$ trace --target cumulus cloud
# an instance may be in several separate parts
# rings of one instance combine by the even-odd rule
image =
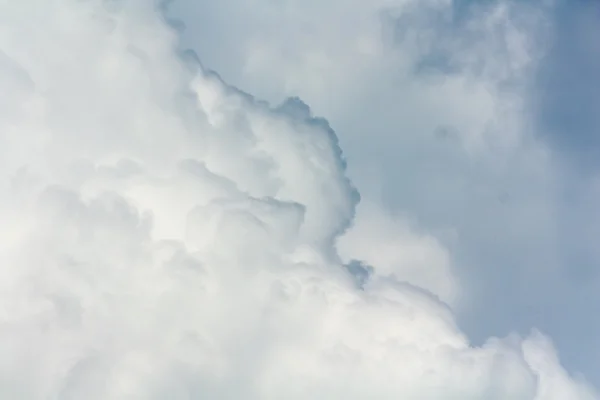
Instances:
[[[385,214],[380,207],[373,204],[363,203],[359,207],[353,227],[338,240],[337,247],[341,255],[347,263],[351,263],[354,258],[375,267],[372,272],[378,275],[391,277],[408,282],[429,291],[447,304],[455,307],[458,305],[460,288],[451,268],[451,258],[447,249],[433,236],[425,234],[417,235],[414,228],[409,225],[404,219]]]
[[[438,275],[418,273],[430,263],[451,280],[446,252],[435,240],[423,235],[406,252],[406,258],[373,251],[379,246],[387,252],[385,237],[402,237],[409,231],[388,224],[382,217],[356,223],[364,228],[347,239],[368,262],[381,264],[379,271],[357,283],[336,249],[336,239],[351,225],[359,196],[345,174],[345,163],[334,132],[325,120],[313,116],[308,106],[294,98],[275,108],[223,82],[218,76],[178,52],[177,37],[157,9],[144,1],[88,2],[30,0],[0,4],[0,81],[3,85],[0,144],[0,252],[1,262],[0,395],[12,399],[180,399],[201,398],[246,399],[412,399],[596,399],[594,389],[564,371],[549,339],[538,333],[525,337],[491,338],[481,347],[472,346],[456,324],[449,303],[458,287],[440,283]],[[363,248],[358,232],[369,233],[374,225],[374,234]]]
[[[318,115],[325,115],[338,134],[348,161],[348,172],[364,200],[375,207],[359,208],[356,226],[348,233],[356,238],[372,235],[397,244],[398,254],[385,253],[399,261],[425,237],[433,246],[427,260],[431,274],[445,274],[439,254],[447,253],[461,301],[453,303],[461,325],[474,341],[516,330],[523,334],[536,326],[551,335],[570,369],[583,370],[599,384],[600,324],[594,316],[600,296],[598,274],[598,169],[595,160],[598,126],[597,109],[598,63],[597,5],[593,2],[569,1],[459,0],[289,1],[283,2],[232,0],[218,2],[175,0],[169,8],[171,16],[183,21],[182,46],[194,48],[206,64],[217,69],[227,81],[277,103],[289,95],[302,97]],[[363,240],[360,247],[349,245],[342,250],[343,259],[374,257],[374,240]],[[396,224],[366,224],[363,212],[391,220]],[[437,280],[420,277],[419,284],[438,292]],[[408,267],[395,266],[402,279],[413,279]]]

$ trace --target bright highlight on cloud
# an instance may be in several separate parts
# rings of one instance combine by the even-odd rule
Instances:
[[[489,339],[483,347],[473,347],[456,326],[450,306],[460,288],[452,276],[445,251],[435,240],[419,237],[402,258],[387,252],[391,245],[378,241],[376,236],[356,237],[361,232],[392,232],[386,238],[409,234],[377,217],[356,222],[366,227],[343,239],[374,269],[369,277],[354,278],[356,262],[337,255],[336,239],[352,223],[358,195],[345,175],[345,164],[335,135],[325,120],[313,117],[307,105],[294,98],[275,108],[227,85],[188,56],[177,54],[177,37],[156,9],[144,1],[117,1],[25,0],[0,3],[0,81],[3,93],[0,102],[0,272],[0,396],[9,399],[481,399],[596,399],[594,389],[564,371],[548,338],[537,332],[526,338]],[[424,272],[430,259],[420,257],[418,249],[425,248],[441,277]]]

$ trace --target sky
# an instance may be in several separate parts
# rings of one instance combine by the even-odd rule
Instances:
[[[600,398],[600,322],[595,318],[598,295],[600,168],[594,156],[599,149],[596,83],[600,82],[600,4],[594,1],[326,0],[176,0],[158,3],[142,0],[26,0],[0,3],[0,305],[0,397],[15,399],[346,399],[442,399],[589,400]]]

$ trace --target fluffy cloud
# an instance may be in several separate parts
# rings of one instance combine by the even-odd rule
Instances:
[[[373,204],[363,203],[359,207],[355,222],[352,228],[338,240],[337,247],[345,262],[349,264],[355,259],[360,260],[376,267],[370,272],[382,276],[391,276],[397,279],[408,282],[428,291],[449,305],[456,307],[459,303],[460,288],[451,268],[451,258],[447,249],[433,236],[424,234],[418,236],[412,227],[401,218],[394,218],[382,212],[382,208]]]
[[[452,281],[446,250],[434,239],[423,235],[407,248],[405,258],[376,251],[386,237],[405,237],[410,230],[387,224],[383,217],[357,221],[358,230],[346,238],[364,260],[382,265],[370,278],[357,283],[337,253],[335,241],[352,221],[359,196],[345,175],[345,164],[334,133],[325,120],[313,117],[309,108],[296,98],[274,108],[224,83],[220,78],[177,51],[177,35],[167,27],[161,14],[145,1],[88,2],[30,0],[0,5],[0,82],[4,83],[0,123],[0,255],[2,262],[0,285],[0,395],[13,399],[185,399],[205,397],[231,399],[399,399],[596,399],[594,390],[562,369],[550,341],[541,334],[490,340],[475,348],[457,327],[451,309],[438,298],[451,302],[459,286],[440,283],[436,274],[418,272],[431,262]],[[364,244],[357,232],[368,235]]]
[[[169,13],[187,25],[182,33],[184,47],[194,47],[206,65],[215,68],[231,83],[277,103],[289,95],[300,95],[318,115],[327,115],[348,158],[348,173],[369,205],[358,210],[357,224],[350,233],[354,238],[375,237],[398,248],[398,253],[379,253],[371,238],[345,247],[344,259],[377,257],[403,279],[415,279],[407,254],[416,254],[426,241],[431,252],[422,262],[429,265],[417,283],[448,300],[440,291],[458,284],[459,301],[452,303],[464,330],[476,341],[515,330],[523,334],[538,326],[554,339],[569,368],[582,370],[600,384],[600,323],[593,316],[600,300],[597,203],[599,204],[597,146],[598,6],[593,1],[349,0],[275,2],[232,0],[219,2],[174,0]],[[361,213],[375,215],[395,223],[367,223]],[[440,288],[447,269],[457,278],[447,288]]]

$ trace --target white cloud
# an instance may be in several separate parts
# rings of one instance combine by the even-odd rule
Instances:
[[[456,287],[440,285],[432,276],[411,279],[419,263],[434,263],[443,274],[450,274],[444,250],[434,239],[416,238],[414,252],[421,246],[436,249],[403,276],[405,260],[373,253],[371,247],[358,248],[368,261],[382,262],[382,270],[416,282],[401,283],[377,274],[359,289],[339,261],[332,241],[352,220],[357,196],[344,174],[344,165],[335,136],[324,120],[312,118],[307,107],[295,99],[273,110],[196,66],[183,63],[176,54],[176,36],[165,26],[160,15],[145,2],[85,2],[28,0],[15,3],[1,3],[0,82],[10,82],[2,96],[8,112],[1,112],[0,227],[0,396],[13,399],[187,399],[191,398],[268,399],[460,398],[465,399],[594,399],[594,391],[562,370],[549,341],[538,333],[526,338],[490,339],[483,347],[472,347],[456,325],[451,310],[416,284],[449,298]],[[407,232],[381,221],[392,237]],[[379,225],[371,233],[368,220],[363,234],[379,235]]]
[[[196,49],[205,64],[220,71],[229,83],[276,102],[288,95],[300,95],[318,115],[325,115],[337,132],[349,162],[349,174],[367,202],[381,205],[377,215],[392,215],[401,232],[407,225],[418,234],[407,234],[408,243],[398,246],[404,250],[425,234],[445,247],[450,259],[450,269],[460,285],[460,302],[454,305],[461,324],[475,341],[514,330],[524,333],[537,326],[552,336],[570,368],[583,371],[599,384],[600,325],[594,317],[598,294],[597,211],[596,121],[594,89],[599,81],[594,57],[598,39],[587,21],[594,19],[596,5],[565,1],[410,1],[394,0],[369,2],[346,0],[274,2],[233,0],[220,2],[175,0],[170,12],[186,24],[182,45]],[[440,271],[438,262],[430,271]],[[385,232],[370,233],[382,237]]]
[[[418,286],[431,292],[449,305],[456,306],[459,300],[459,285],[451,269],[451,258],[446,248],[433,236],[424,234],[418,236],[412,227],[403,219],[385,214],[380,206],[364,203],[359,206],[354,226],[344,235],[340,239],[337,246],[346,263],[351,262],[355,258],[376,267],[373,272],[378,275],[392,277]]]

